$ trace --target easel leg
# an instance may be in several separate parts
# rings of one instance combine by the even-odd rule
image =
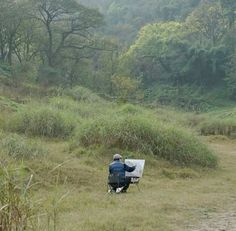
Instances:
[[[138,189],[139,192],[141,192],[138,182],[136,185]]]

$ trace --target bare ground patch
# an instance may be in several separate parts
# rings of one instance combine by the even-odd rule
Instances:
[[[228,203],[226,204],[225,205],[224,209],[209,213],[205,214],[205,216],[198,221],[197,224],[191,225],[187,225],[187,229],[185,230],[198,231],[236,231],[236,196],[232,195],[229,199]],[[236,146],[235,142],[229,142],[215,143],[215,142],[211,144],[214,149],[218,152],[219,157],[221,161],[221,167],[223,172],[232,172],[236,171]]]

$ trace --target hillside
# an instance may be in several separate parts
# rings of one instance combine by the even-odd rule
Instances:
[[[163,21],[178,20],[184,19],[187,15],[191,13],[195,7],[199,4],[200,0],[193,0],[189,1],[183,0],[174,0],[176,1],[168,0],[148,0],[150,1],[140,0],[136,1],[132,0],[127,1],[105,0],[97,0],[99,1],[90,0],[88,1],[80,0],[81,3],[87,6],[94,8],[98,8],[104,15],[106,24],[104,30],[105,33],[110,36],[117,37],[120,41],[126,45],[130,45],[133,41],[137,35],[139,30],[145,25],[151,23]]]
[[[235,187],[236,109],[236,4],[235,0],[59,0],[3,0],[0,5],[0,231],[74,231],[159,231],[233,230],[235,226]],[[144,174],[138,185],[131,185],[127,193],[108,193],[108,166],[115,153],[120,153],[124,158],[145,159]]]
[[[0,102],[1,110],[1,166],[4,170],[1,175],[1,185],[9,181],[19,187],[27,187],[27,204],[22,200],[18,207],[31,223],[29,230],[33,227],[37,230],[111,230],[131,230],[138,226],[142,230],[182,230],[199,221],[203,215],[210,214],[213,209],[216,213],[221,210],[222,206],[235,191],[233,184],[234,174],[232,166],[236,160],[231,151],[234,147],[234,142],[220,137],[213,141],[197,137],[201,121],[208,121],[207,115],[197,115],[175,111],[170,108],[154,108],[150,109],[143,107],[106,101],[86,89],[80,87],[65,90],[55,89],[47,90],[36,87],[33,94],[28,87],[15,89],[15,94],[12,88],[2,85]],[[127,157],[146,159],[145,174],[140,183],[141,192],[133,185],[127,195],[108,195],[106,186],[107,168],[112,156],[116,151]],[[39,219],[35,220],[29,215],[33,212]],[[46,218],[49,222],[48,227],[43,226]],[[215,155],[220,159],[216,168]],[[24,205],[30,211],[22,210]],[[152,145],[157,145],[160,153]],[[113,216],[119,217],[114,221]],[[27,207],[29,204],[34,210]],[[224,180],[224,184],[218,183]],[[149,209],[143,209],[148,205]],[[2,192],[5,196],[3,187]],[[3,204],[4,196],[1,202]]]

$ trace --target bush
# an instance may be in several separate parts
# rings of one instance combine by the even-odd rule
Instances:
[[[43,148],[42,148],[40,144],[29,142],[31,141],[27,141],[24,137],[17,136],[19,135],[13,134],[15,135],[10,135],[2,139],[0,142],[1,151],[6,154],[14,158],[19,159],[28,159],[33,158],[40,157],[46,154],[48,152]]]
[[[22,111],[17,113],[8,121],[7,125],[7,129],[18,133],[22,133],[35,136],[43,136],[51,138],[54,137],[65,138],[71,135],[76,125],[75,121],[71,119],[69,115],[59,112],[48,107],[41,107],[34,109],[28,107]]]
[[[150,153],[170,161],[175,164],[180,165],[199,165],[205,167],[215,167],[217,164],[217,159],[210,150],[195,137],[187,132],[178,128],[163,125],[157,122],[155,122],[149,118],[135,116],[129,117],[118,117],[110,119],[108,118],[101,118],[86,124],[80,130],[77,139],[83,146],[96,145],[105,145],[109,147],[114,147],[148,154]]]

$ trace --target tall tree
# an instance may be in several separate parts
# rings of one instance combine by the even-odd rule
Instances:
[[[96,10],[87,8],[79,4],[74,0],[33,0],[35,5],[36,12],[35,13],[36,17],[42,24],[47,35],[44,41],[44,45],[42,48],[43,59],[45,63],[51,67],[55,67],[60,60],[60,56],[65,50],[78,51],[83,49],[90,48],[93,46],[91,33],[92,29],[96,27],[102,23],[102,15]]]
[[[16,44],[16,40],[18,39],[17,35],[19,31],[19,29],[25,17],[24,5],[24,1],[18,1],[4,0],[0,0],[0,13],[1,11],[0,18],[0,60],[5,61],[7,61],[10,66],[12,63],[12,59],[14,52]]]
[[[222,6],[224,15],[227,17],[230,29],[233,26],[236,18],[236,1],[234,0],[220,0],[221,6]]]
[[[228,24],[225,18],[220,4],[218,3],[207,3],[209,2],[202,4],[194,11],[192,13],[186,20],[185,24],[190,31],[191,31],[193,36],[195,36],[195,40],[199,40],[200,45],[208,46],[206,45],[212,46],[216,46],[219,41],[223,38],[228,29]]]

